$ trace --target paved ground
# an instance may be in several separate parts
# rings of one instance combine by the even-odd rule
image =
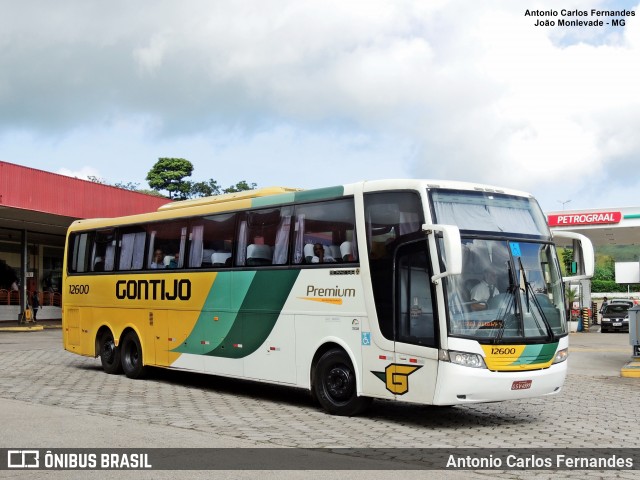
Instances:
[[[46,329],[38,332],[12,333],[0,332],[0,423],[2,427],[0,447],[60,448],[65,447],[283,447],[422,448],[499,447],[546,448],[577,447],[640,448],[638,417],[640,410],[640,379],[619,377],[620,368],[629,360],[631,351],[626,334],[577,333],[571,335],[570,373],[564,391],[556,397],[451,408],[441,408],[377,401],[365,416],[355,418],[333,417],[316,408],[306,392],[288,388],[200,375],[154,370],[148,380],[140,381],[103,374],[99,360],[75,356],[61,349],[61,330]],[[533,478],[534,473],[518,472],[447,472],[448,478]],[[564,471],[562,478],[636,478],[634,472]],[[286,478],[328,478],[323,472],[289,472]],[[402,472],[402,478],[425,478],[429,472]],[[248,472],[233,472],[224,478],[251,478]],[[365,478],[390,478],[391,472],[378,472]],[[536,478],[559,478],[553,474],[544,471],[535,473]],[[258,476],[277,478],[272,472],[263,472]]]

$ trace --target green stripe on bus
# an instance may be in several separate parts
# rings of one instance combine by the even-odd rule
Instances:
[[[228,335],[236,320],[238,313],[255,276],[256,271],[247,271],[245,272],[222,272],[218,273],[204,304],[196,324],[183,344],[172,350],[173,352],[199,354],[205,353],[201,343],[204,339],[210,342],[205,350],[210,350],[220,345]]]
[[[344,195],[344,186],[336,186],[331,187],[293,192],[269,196],[252,198],[251,203],[251,207],[262,207],[286,204],[296,202],[300,202],[317,201],[340,197]]]
[[[298,202],[315,201],[328,199],[333,198],[340,197],[344,195],[344,186],[333,186],[335,187],[330,187],[310,190],[306,190],[295,192],[295,201]]]
[[[295,199],[295,193],[293,192],[263,197],[257,197],[252,200],[251,207],[261,207],[293,203]]]
[[[546,363],[550,361],[554,356],[557,350],[558,342],[553,343],[541,345],[541,348],[538,356],[533,363]]]
[[[225,338],[214,348],[204,354],[228,358],[240,358],[245,357],[256,351],[264,342],[272,330],[299,274],[299,270],[267,270],[256,272],[234,322]]]
[[[549,362],[557,350],[558,342],[542,345],[527,345],[517,361],[514,362],[510,365],[528,365],[532,364],[545,363]]]

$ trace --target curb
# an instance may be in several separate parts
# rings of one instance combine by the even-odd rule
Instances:
[[[0,332],[30,332],[46,330],[53,329],[60,329],[62,328],[61,324],[55,325],[42,324],[22,325],[18,325],[2,326],[0,323]]]
[[[640,378],[640,359],[634,359],[626,364],[621,370],[621,376],[631,378]]]
[[[45,327],[41,325],[38,325],[34,326],[28,326],[4,327],[0,327],[0,332],[26,332],[41,331],[45,329]]]

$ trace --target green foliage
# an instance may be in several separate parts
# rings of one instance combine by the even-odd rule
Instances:
[[[257,187],[257,183],[249,183],[243,180],[227,188],[223,188],[218,184],[216,180],[210,179],[208,181],[202,182],[193,182],[190,189],[189,198],[194,198],[218,195],[225,193],[232,193],[255,189]]]
[[[591,290],[593,293],[597,293],[618,292],[625,293],[629,290],[636,292],[640,290],[640,284],[633,284],[629,285],[625,284],[618,284],[613,280],[599,280],[593,279],[591,285]]]
[[[257,187],[257,184],[255,183],[248,184],[245,180],[243,180],[231,186],[225,189],[224,188],[224,193],[233,193],[242,191],[253,190]]]
[[[185,199],[189,197],[191,190],[192,183],[183,179],[190,177],[193,171],[193,166],[191,162],[185,159],[179,158],[160,158],[159,159],[149,172],[146,178],[151,188],[159,192],[165,190],[169,192],[169,198],[174,199]]]
[[[613,256],[595,253],[595,265],[591,288],[593,293],[610,292],[627,292],[627,285],[619,285],[615,283],[615,260]],[[573,250],[570,248],[558,248],[558,252],[561,259],[561,268],[563,276],[571,276],[571,263],[573,259]]]
[[[115,187],[127,190],[132,191],[140,192],[139,187],[139,183],[129,182],[126,183],[118,182],[114,184]],[[158,192],[153,192],[156,193]]]
[[[597,247],[596,257],[611,257],[614,262],[638,262],[638,247],[635,245],[602,245]]]
[[[101,184],[108,185],[108,183],[105,179],[94,176],[87,176],[87,180],[91,182]]]
[[[612,258],[608,257],[612,261],[602,265],[596,265],[594,269],[594,273],[593,280],[615,281],[615,265]]]
[[[560,253],[561,262],[560,267],[561,265],[562,276],[571,276],[571,264],[573,260],[573,249],[569,248],[558,248],[558,252]]]
[[[566,288],[565,289],[565,298],[568,305],[571,306],[578,296],[578,295],[575,290],[569,287],[568,287]]]
[[[222,193],[222,189],[215,180],[211,179],[204,182],[195,182],[191,184],[190,197],[205,197],[209,196],[218,195]]]
[[[138,183],[130,182],[118,182],[113,185],[119,188],[160,197],[166,197],[160,192],[165,191],[169,192],[169,198],[179,200],[225,194],[257,189],[257,184],[242,180],[226,188],[221,187],[215,179],[199,182],[192,182],[185,179],[193,173],[193,166],[191,162],[185,159],[164,157],[159,159],[148,173],[146,178],[152,190],[140,189]],[[91,182],[109,185],[105,179],[93,176],[88,178]]]
[[[166,196],[159,192],[154,190],[144,189],[137,189],[136,192],[144,194],[159,197],[166,198]]]

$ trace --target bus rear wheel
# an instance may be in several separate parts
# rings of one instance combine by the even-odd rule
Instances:
[[[372,403],[370,398],[357,396],[356,379],[355,372],[349,357],[345,351],[337,349],[332,349],[323,354],[317,362],[314,373],[313,390],[318,401],[323,408],[331,414],[345,416],[353,416],[361,413]]]
[[[109,374],[119,374],[122,370],[120,352],[118,348],[115,344],[114,338],[111,332],[107,330],[101,337],[99,343],[99,353],[103,370]]]
[[[129,331],[124,337],[120,346],[121,360],[123,371],[128,378],[135,379],[142,378],[146,372],[143,362],[143,357],[141,345],[137,334],[133,331]]]

